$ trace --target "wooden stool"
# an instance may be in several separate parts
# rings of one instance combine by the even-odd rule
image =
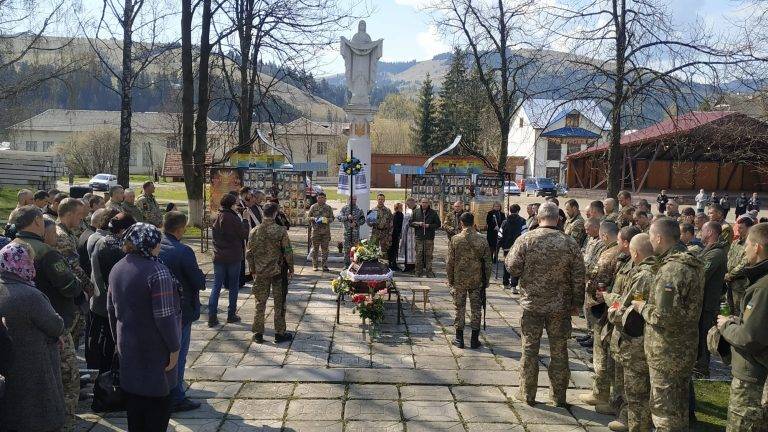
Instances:
[[[421,292],[423,296],[423,308],[425,313],[428,301],[429,303],[429,296],[430,288],[426,286],[418,286],[416,287],[411,287],[407,288],[412,291],[412,295],[411,308],[413,311],[415,304],[415,300],[417,292]]]

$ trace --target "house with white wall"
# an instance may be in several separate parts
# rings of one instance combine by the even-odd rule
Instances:
[[[508,155],[522,157],[526,159],[524,177],[547,177],[564,184],[566,177],[566,156],[591,146],[598,142],[608,138],[609,132],[608,120],[596,100],[573,100],[529,99],[523,103],[521,107],[512,117],[508,142]]]

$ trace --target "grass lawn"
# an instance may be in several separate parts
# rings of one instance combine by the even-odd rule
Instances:
[[[0,222],[4,226],[12,210],[16,207],[17,201],[17,189],[0,188]]]
[[[696,427],[697,431],[705,432],[724,431],[726,426],[730,382],[702,381],[695,381],[696,405],[696,414],[698,423]]]

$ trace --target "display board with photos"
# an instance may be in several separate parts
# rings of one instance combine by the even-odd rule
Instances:
[[[411,195],[417,202],[424,198],[429,199],[433,206],[440,202],[442,189],[442,179],[440,174],[428,174],[426,175],[417,175],[413,176],[411,191]]]
[[[289,219],[292,225],[299,225],[304,226],[308,225],[306,214],[310,205],[306,200],[306,173],[294,171],[275,171],[273,190],[280,201],[281,209]]]
[[[475,200],[486,202],[502,202],[504,195],[503,180],[496,176],[492,176],[478,175],[475,180],[474,195]]]
[[[472,179],[471,175],[458,174],[454,175],[446,174],[443,178],[442,192],[441,215],[445,215],[452,211],[453,203],[460,201],[464,203],[465,210],[469,210],[469,206],[472,200]]]

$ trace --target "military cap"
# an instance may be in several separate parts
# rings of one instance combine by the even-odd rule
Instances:
[[[719,330],[715,325],[709,331],[707,335],[707,345],[708,349],[712,355],[719,356],[724,364],[729,365],[731,362],[731,345],[722,336]]]
[[[644,330],[645,321],[641,314],[640,314],[633,308],[628,308],[625,312],[622,317],[622,323],[623,329],[625,334],[631,337],[635,338],[643,336]]]
[[[603,302],[590,306],[590,313],[592,317],[599,325],[603,325],[607,320],[607,314],[608,306]]]

